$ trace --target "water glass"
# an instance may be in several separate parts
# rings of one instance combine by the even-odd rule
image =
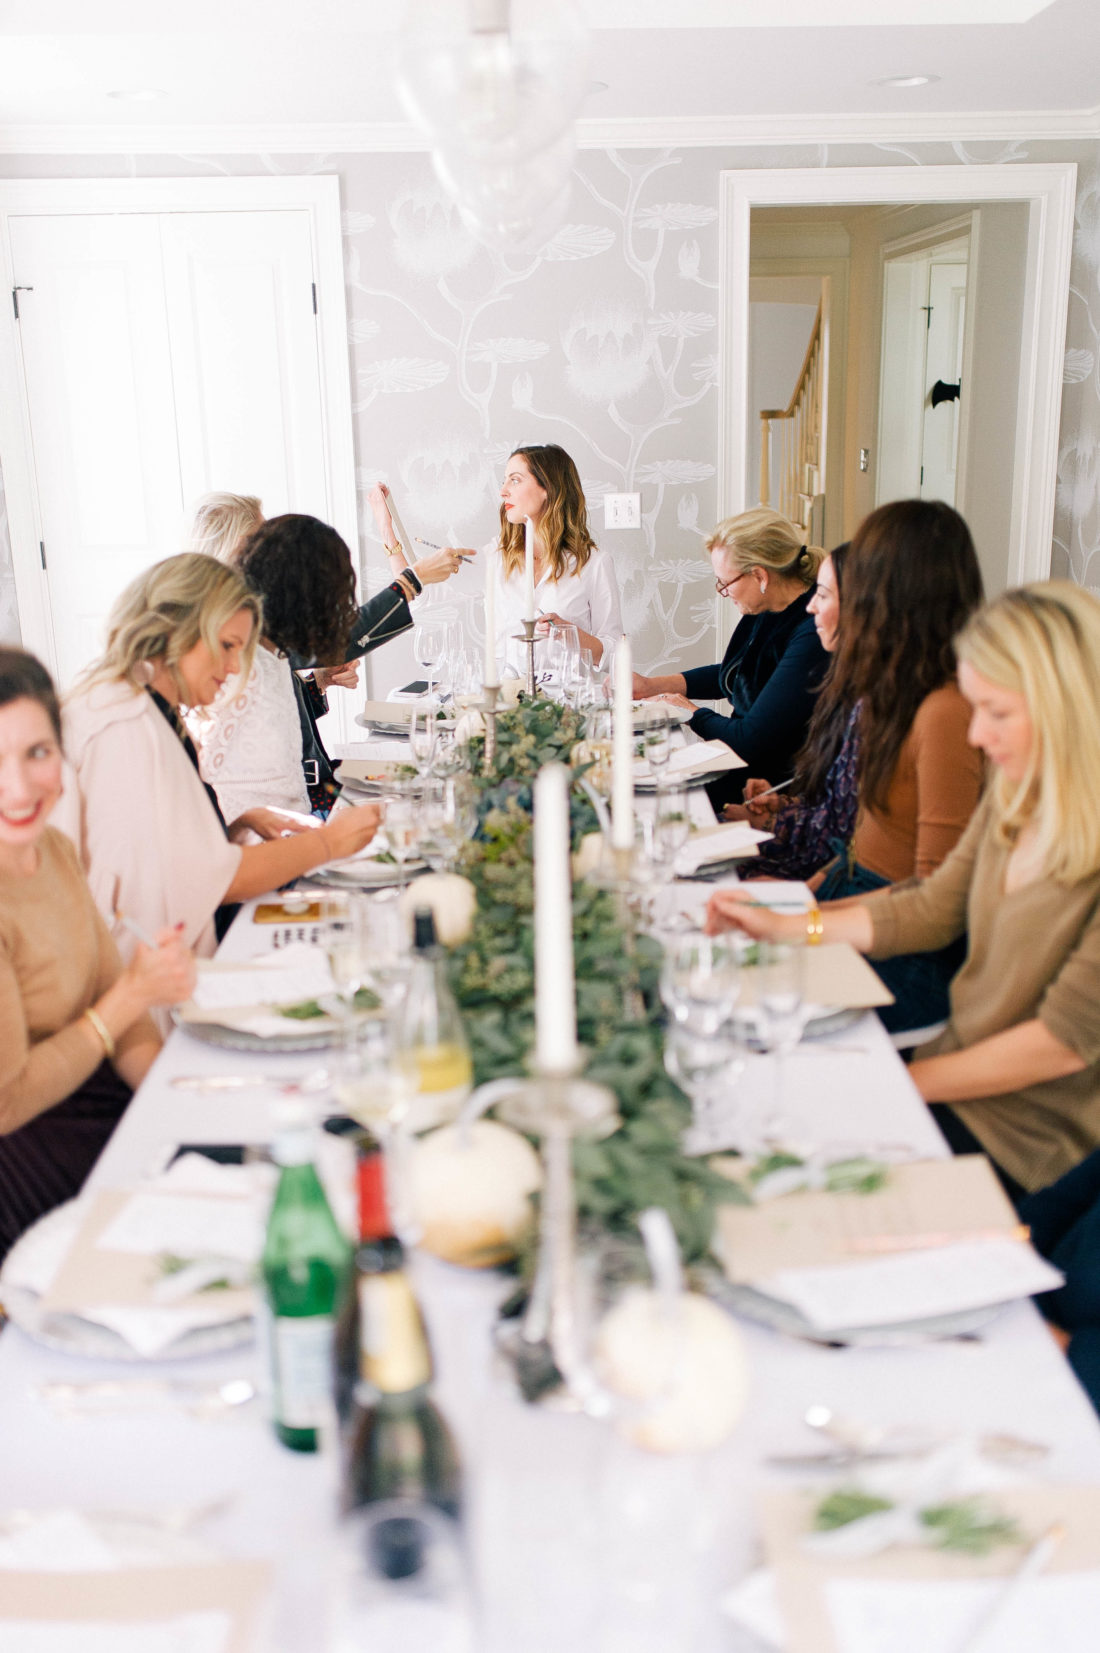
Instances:
[[[327,956],[335,988],[341,1004],[345,1051],[354,1043],[356,1016],[355,995],[366,983],[369,959],[369,945],[365,899],[350,892],[345,896],[327,899],[321,929],[321,941]]]
[[[765,1138],[780,1139],[787,1134],[783,1111],[786,1082],[786,1062],[801,1040],[807,1017],[804,990],[805,949],[800,943],[759,941],[755,945],[755,965],[751,968],[756,990],[751,1006],[746,1006],[753,1029],[760,1044],[773,1059],[773,1082],[771,1112],[761,1127]]]
[[[436,752],[437,728],[433,702],[430,698],[424,705],[413,704],[410,708],[409,743],[418,774],[423,778],[430,772]]]
[[[740,992],[740,958],[736,943],[725,937],[694,937],[674,940],[665,950],[660,980],[660,995],[674,1022],[694,1034],[712,1037],[731,1016]]]
[[[418,841],[420,829],[420,795],[418,786],[416,790],[407,787],[395,788],[388,793],[384,802],[384,826],[388,847],[399,865],[399,889],[403,893],[407,885],[406,863],[412,857]]]
[[[657,707],[647,707],[643,713],[642,730],[642,739],[644,754],[657,785],[662,786],[667,771],[672,749],[672,733],[675,726],[667,710]]]
[[[413,639],[414,653],[416,659],[428,678],[428,698],[430,703],[433,695],[435,676],[446,652],[448,640],[448,625],[441,621],[425,621],[415,627]]]

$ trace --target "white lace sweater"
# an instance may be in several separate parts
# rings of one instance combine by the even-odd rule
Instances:
[[[310,804],[303,773],[301,728],[289,661],[261,645],[257,649],[248,679],[232,678],[205,717],[192,723],[192,731],[199,751],[201,775],[215,790],[227,825],[248,809],[261,806],[286,808],[310,814]]]

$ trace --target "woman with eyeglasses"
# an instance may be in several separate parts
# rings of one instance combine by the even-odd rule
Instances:
[[[728,598],[742,614],[721,663],[676,673],[634,676],[635,698],[656,698],[692,710],[689,728],[705,739],[721,739],[743,758],[748,768],[709,790],[715,805],[740,798],[745,775],[764,776],[771,785],[791,778],[828,660],[808,609],[824,550],[804,543],[802,532],[777,512],[760,507],[721,522],[706,542],[719,596]],[[728,715],[696,704],[698,700],[728,700]]]

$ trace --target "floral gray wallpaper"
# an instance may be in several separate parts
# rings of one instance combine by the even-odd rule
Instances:
[[[717,451],[717,203],[720,172],[732,166],[898,165],[1076,160],[1080,168],[1061,437],[1053,569],[1100,590],[1100,143],[989,143],[581,152],[567,219],[540,254],[509,261],[474,244],[435,185],[426,156],[398,154],[295,157],[2,157],[0,171],[9,176],[88,176],[338,172],[342,180],[346,283],[363,545],[370,584],[385,577],[365,490],[379,477],[391,483],[412,533],[478,546],[493,536],[497,521],[496,491],[504,460],[518,442],[557,441],[574,455],[592,507],[594,535],[616,561],[625,618],[643,665],[704,661],[713,649],[712,585],[700,538],[714,524]],[[643,502],[640,530],[604,532],[598,501],[605,492],[636,492]],[[437,599],[478,632],[479,576],[468,569]],[[0,520],[0,635],[14,635],[15,610],[6,533]]]

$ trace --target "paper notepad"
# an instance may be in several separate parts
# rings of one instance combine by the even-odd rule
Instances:
[[[775,1570],[777,1592],[786,1632],[786,1653],[957,1653],[991,1595],[1017,1570],[1027,1549],[1057,1521],[1065,1526],[1065,1535],[1043,1575],[1028,1582],[1015,1598],[1011,1613],[987,1653],[1094,1653],[1100,1621],[1100,1489],[1070,1485],[1010,1488],[990,1495],[997,1512],[1017,1520],[1023,1543],[999,1548],[980,1558],[922,1547],[897,1547],[857,1560],[824,1559],[803,1549],[803,1538],[811,1529],[813,1507],[824,1491],[766,1494],[761,1504],[762,1532],[768,1561]],[[1027,1628],[1022,1640],[1017,1634],[1017,1625]]]
[[[689,745],[674,750],[663,768],[663,776],[669,781],[686,778],[694,774],[717,773],[746,767],[745,761],[721,740],[694,741]],[[658,775],[646,760],[639,760],[634,767],[635,778],[639,780],[654,780]]]
[[[731,822],[703,829],[693,835],[677,856],[675,866],[676,873],[682,876],[693,872],[707,864],[755,854],[757,845],[770,839],[773,835],[740,822]]]
[[[82,1573],[0,1571],[0,1645],[6,1653],[247,1653],[253,1648],[261,1601],[268,1587],[268,1569],[263,1563],[237,1562],[194,1566],[146,1567]]]

